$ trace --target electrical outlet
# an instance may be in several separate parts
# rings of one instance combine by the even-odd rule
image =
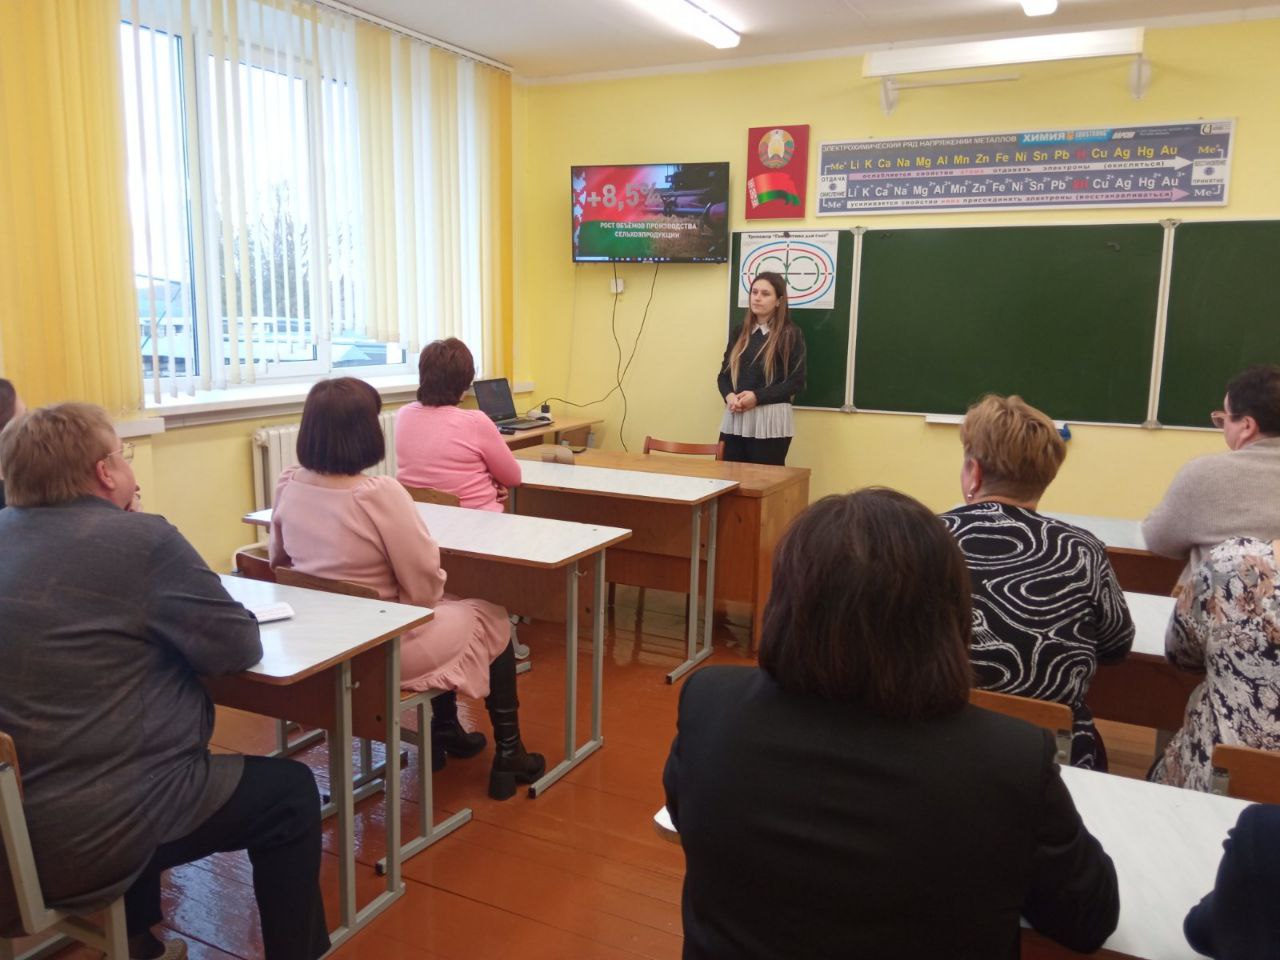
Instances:
[[[615,295],[622,294],[624,290],[624,280],[621,278],[612,278],[610,285],[611,289],[610,292]]]

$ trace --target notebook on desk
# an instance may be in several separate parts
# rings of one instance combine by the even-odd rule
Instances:
[[[540,419],[520,417],[516,414],[512,392],[508,380],[504,378],[474,381],[473,388],[479,409],[485,414],[500,428],[508,428],[516,430],[529,429],[545,426],[552,422],[550,418]]]

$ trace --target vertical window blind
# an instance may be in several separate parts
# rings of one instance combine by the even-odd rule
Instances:
[[[468,343],[484,371],[501,374],[510,303],[509,212],[504,208],[510,173],[510,79],[504,72],[314,3],[297,0],[122,0],[120,33],[139,348],[144,380],[150,400],[279,379],[414,371],[420,346],[438,337],[456,336]]]

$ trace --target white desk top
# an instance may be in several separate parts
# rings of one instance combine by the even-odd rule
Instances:
[[[1051,517],[1081,528],[1091,533],[1109,547],[1144,551],[1148,550],[1142,533],[1140,521],[1121,518],[1051,512],[1044,512],[1045,516]]]
[[[1145,654],[1163,658],[1165,649],[1165,638],[1168,626],[1176,604],[1175,598],[1149,594],[1125,592],[1124,596],[1135,625],[1135,635],[1132,649],[1133,653]]]
[[[693,505],[715,498],[738,487],[737,481],[698,477],[526,460],[521,460],[522,487],[588,493],[611,497]]]
[[[536,567],[557,568],[631,537],[629,529],[423,503],[414,504],[443,552]],[[246,515],[245,522],[269,527],[272,510],[265,509]]]
[[[1222,842],[1248,802],[1070,767],[1062,769],[1062,776],[1089,831],[1096,836],[1116,865],[1121,907],[1118,927],[1103,948],[1148,960],[1193,960],[1200,957],[1186,942],[1181,927],[1185,915],[1213,885],[1222,852]],[[653,817],[658,832],[678,843],[678,837],[665,805]]]
[[[264,659],[247,671],[268,683],[294,682],[344,660],[431,619],[432,609],[378,600],[364,599],[232,576],[222,575],[222,584],[233,598],[249,608],[284,601],[294,609],[294,617],[261,625],[260,631]]]
[[[1115,862],[1119,881],[1121,908],[1119,927],[1103,946],[1107,949],[1151,960],[1193,960],[1200,957],[1186,942],[1181,927],[1187,912],[1213,886],[1225,836],[1249,802],[1085,770],[1063,767],[1062,776],[1085,823]]]

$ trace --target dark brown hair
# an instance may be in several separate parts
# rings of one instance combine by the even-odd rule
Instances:
[[[385,443],[379,420],[382,402],[379,394],[370,384],[355,378],[343,377],[319,381],[311,388],[304,405],[297,443],[297,457],[302,466],[317,473],[336,475],[355,475],[383,460],[385,455]]]
[[[1251,415],[1257,423],[1259,432],[1268,436],[1280,436],[1280,366],[1269,364],[1258,364],[1250,367],[1238,374],[1228,385],[1226,392],[1233,419]]]
[[[449,406],[458,404],[466,390],[470,387],[475,377],[474,359],[467,345],[457,337],[434,341],[422,349],[419,360],[419,385],[416,399],[425,406]]]
[[[890,489],[870,488],[849,494],[828,496],[806,509],[792,524],[775,552],[771,592],[764,616],[758,663],[789,693],[858,704],[878,716],[922,720],[958,710],[966,703],[972,678],[968,654],[971,629],[970,581],[963,556],[940,520],[920,502]]]
[[[752,280],[751,287],[762,281],[767,282],[773,289],[777,298],[774,314],[769,322],[769,330],[761,353],[766,384],[772,383],[779,353],[781,354],[782,374],[783,380],[791,371],[791,361],[794,344],[798,329],[790,317],[789,309],[788,290],[785,278],[780,273],[765,271],[757,274]],[[737,389],[742,356],[748,345],[756,322],[749,306],[745,312],[742,328],[730,352],[727,366],[732,385]]]
[[[17,397],[16,390],[9,379],[0,378],[0,430],[13,418],[16,407]]]

